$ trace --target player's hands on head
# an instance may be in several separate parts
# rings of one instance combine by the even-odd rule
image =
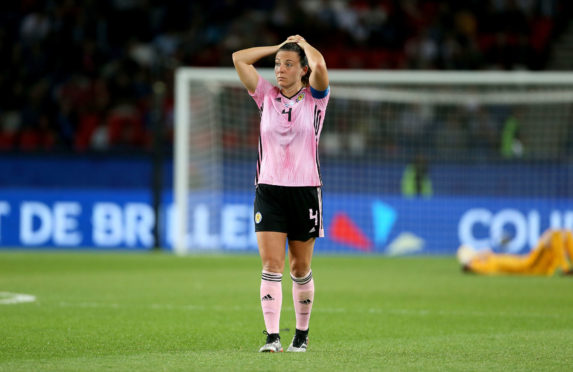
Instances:
[[[280,44],[278,46],[279,48],[283,46],[284,44],[289,43],[296,43],[300,45],[302,43],[306,42],[304,38],[302,36],[298,35],[294,35],[290,36],[284,41]]]
[[[292,35],[287,38],[287,42],[293,42],[298,44],[304,42],[305,42],[305,40],[302,36],[298,35]]]

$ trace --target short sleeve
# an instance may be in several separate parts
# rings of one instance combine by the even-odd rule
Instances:
[[[253,98],[259,107],[262,105],[265,96],[273,87],[270,83],[259,74],[259,76],[257,86],[254,93],[249,92],[249,93]]]
[[[326,109],[330,96],[330,85],[326,90],[322,91],[317,90],[309,86],[311,95],[318,107],[322,109]]]

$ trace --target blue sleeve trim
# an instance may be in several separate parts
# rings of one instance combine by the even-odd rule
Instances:
[[[321,99],[327,96],[329,92],[330,88],[330,86],[326,87],[328,88],[323,91],[321,91],[314,89],[311,85],[310,89],[312,97],[316,99]]]

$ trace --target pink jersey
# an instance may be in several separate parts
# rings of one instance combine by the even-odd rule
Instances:
[[[258,83],[255,92],[251,94],[258,106],[261,114],[258,162],[255,183],[285,186],[321,186],[318,151],[319,139],[330,94],[329,88],[324,92],[316,91],[309,87],[303,87],[296,95],[289,99],[281,94],[279,88],[275,87],[259,75]]]

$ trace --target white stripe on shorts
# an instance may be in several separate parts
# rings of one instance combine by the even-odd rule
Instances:
[[[317,187],[318,200],[319,206],[319,214],[320,218],[319,225],[319,237],[323,237],[325,236],[323,224],[323,217],[322,204],[322,200],[321,187]]]

